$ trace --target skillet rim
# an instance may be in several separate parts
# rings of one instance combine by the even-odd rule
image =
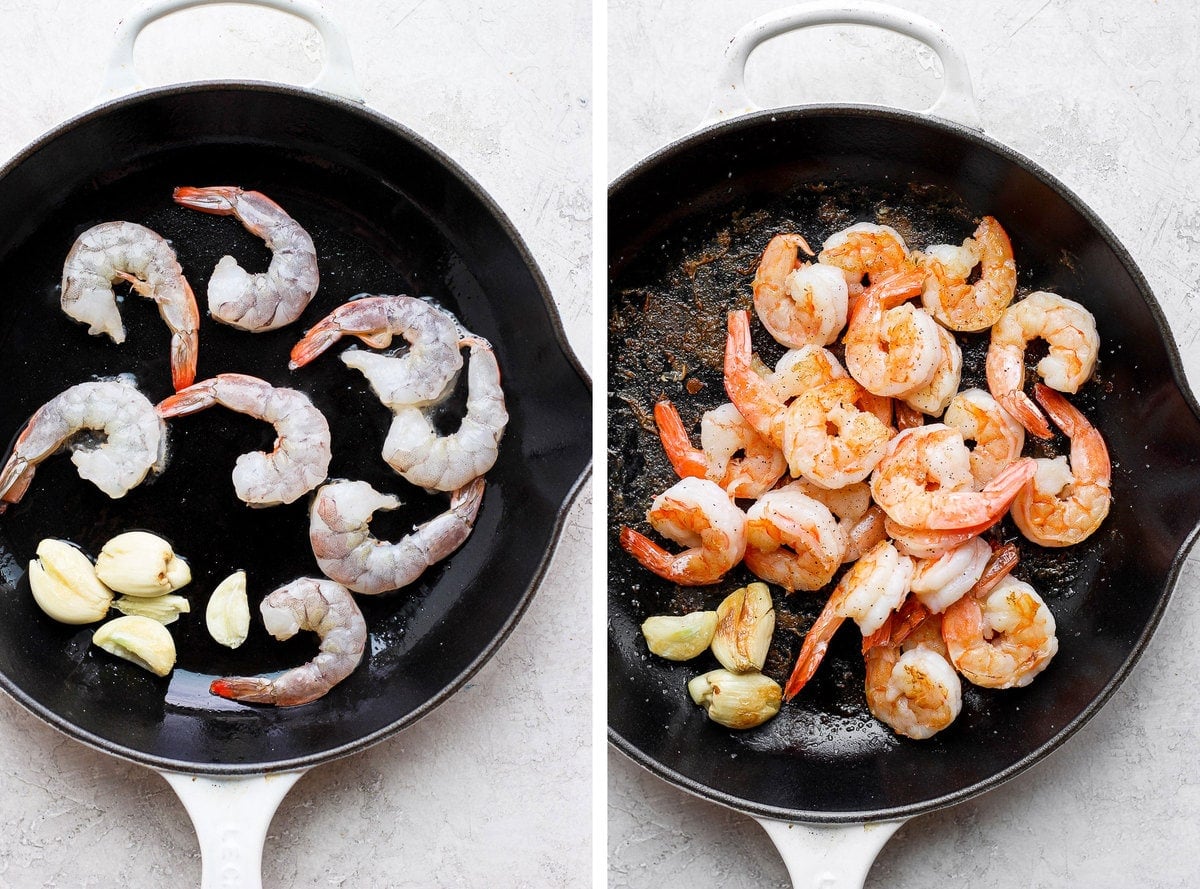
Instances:
[[[546,279],[524,239],[499,205],[459,163],[415,131],[365,104],[316,89],[266,81],[233,79],[191,81],[148,88],[95,105],[73,116],[37,137],[0,167],[0,181],[49,144],[74,129],[135,104],[199,92],[236,91],[285,95],[355,115],[393,137],[409,142],[430,157],[477,200],[496,223],[529,272],[543,304],[555,345],[586,390],[588,409],[593,409],[593,381],[571,346]],[[483,650],[448,684],[422,704],[391,723],[354,740],[320,752],[266,762],[240,763],[201,763],[147,754],[87,731],[27,695],[0,670],[0,689],[32,714],[64,734],[96,750],[139,765],[186,774],[220,776],[255,775],[305,769],[353,754],[384,740],[422,719],[469,682],[500,648],[524,616],[562,540],[567,515],[591,475],[594,451],[590,443],[579,473],[564,494],[552,521],[548,544],[515,608]]]
[[[821,116],[866,118],[928,129],[962,138],[1017,166],[1057,194],[1094,229],[1128,273],[1154,322],[1167,358],[1173,383],[1199,424],[1200,406],[1187,381],[1177,343],[1158,301],[1132,256],[1112,231],[1072,190],[1035,162],[980,130],[926,113],[869,104],[818,103],[765,109],[703,126],[659,148],[627,169],[611,182],[608,191],[609,204],[624,189],[632,187],[639,177],[708,140],[773,123],[782,118],[790,120]],[[1110,699],[1144,653],[1172,598],[1186,557],[1200,534],[1200,518],[1186,534],[1165,575],[1163,591],[1128,656],[1085,708],[1044,744],[977,784],[917,803],[881,809],[831,812],[769,806],[719,791],[678,772],[643,751],[608,724],[608,743],[646,770],[690,794],[756,817],[803,823],[847,824],[900,820],[951,806],[997,787],[1045,759],[1085,725]]]

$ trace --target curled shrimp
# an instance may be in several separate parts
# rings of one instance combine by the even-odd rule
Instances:
[[[260,608],[266,630],[280,641],[287,640],[301,630],[316,632],[320,640],[319,653],[313,660],[271,679],[263,677],[225,677],[214,680],[210,686],[211,693],[233,700],[286,707],[304,704],[318,699],[353,672],[363,658],[367,634],[366,623],[350,592],[341,584],[325,579],[302,578],[278,588],[263,599]]]
[[[1101,433],[1064,396],[1039,383],[1034,391],[1038,401],[1071,442],[1070,459],[1062,456],[1053,459],[1037,458],[1035,475],[1018,493],[1012,505],[1011,513],[1018,528],[1029,540],[1047,547],[1069,546],[1086,539],[1099,527],[1108,513],[1111,502],[1111,466],[1108,451]]]
[[[383,542],[370,534],[369,523],[375,511],[396,509],[401,503],[397,497],[381,494],[366,482],[342,480],[323,485],[315,494],[310,513],[309,539],[318,564],[325,575],[358,593],[376,594],[403,587],[412,583],[429,567],[454,553],[469,536],[481,503],[485,484],[483,479],[475,479],[463,489],[452,493],[449,509],[395,542]]]
[[[1014,298],[1017,275],[1011,243],[1005,231],[993,216],[983,217],[973,236],[959,248],[940,246],[926,250],[921,262],[928,273],[922,295],[922,304],[940,323],[954,331],[982,331],[995,324]],[[981,270],[975,283],[966,283],[976,264]],[[963,262],[964,253],[970,258]]]
[[[812,252],[802,237],[796,234],[780,234],[771,239],[764,251],[753,282],[754,306],[760,320],[771,335],[780,343],[792,349],[811,344],[823,346],[833,342],[846,324],[848,291],[846,282],[840,270],[827,265],[807,264],[796,267],[800,249],[812,257]]]
[[[452,491],[464,487],[472,480],[488,471],[498,458],[499,447],[508,419],[498,365],[490,343],[479,337],[466,337],[459,342],[470,347],[466,412],[456,432],[444,436],[439,435],[424,410],[414,405],[397,408],[382,451],[384,461],[409,482],[430,490]]]
[[[759,434],[779,447],[783,441],[783,428],[786,403],[776,391],[776,386],[767,374],[760,373],[756,367],[752,348],[749,313],[740,309],[730,313],[727,320],[728,331],[724,359],[724,383],[727,395],[745,419]]]
[[[962,352],[954,336],[938,325],[937,334],[941,349],[941,356],[936,364],[934,373],[929,382],[903,395],[903,404],[924,414],[936,417],[942,415],[957,391],[960,383],[963,360]]]
[[[880,396],[904,396],[929,384],[936,373],[944,351],[937,323],[923,310],[905,301],[920,292],[924,276],[922,272],[912,271],[885,278],[867,288],[854,307],[844,341],[846,367],[852,377],[870,392]]]
[[[825,505],[836,518],[845,536],[847,544],[842,559],[843,563],[855,561],[886,537],[884,526],[884,512],[872,504],[869,485],[864,482],[853,483],[836,489],[825,488],[803,479],[798,479],[789,485],[809,497]]]
[[[234,216],[249,232],[263,239],[272,256],[267,272],[252,274],[245,271],[232,256],[226,255],[219,260],[208,281],[207,292],[209,311],[214,319],[237,328],[254,332],[273,330],[295,321],[302,313],[318,290],[319,278],[316,251],[312,239],[304,229],[276,203],[262,193],[231,186],[179,187],[174,189],[173,198],[176,203],[209,214]]]
[[[1020,458],[1025,439],[1025,429],[987,392],[976,387],[956,393],[943,415],[943,422],[948,426],[959,431],[966,442],[972,443],[970,458],[971,471],[977,485],[987,484],[1006,467]]]
[[[1042,438],[1050,438],[1051,431],[1045,417],[1023,390],[1025,378],[1025,349],[1028,342],[1036,338],[1043,338],[1049,345],[1048,353],[1037,365],[1037,371],[1047,385],[1060,392],[1075,393],[1092,375],[1099,352],[1099,339],[1094,318],[1088,310],[1078,303],[1049,292],[1038,291],[1009,306],[992,329],[986,364],[988,388],[995,399],[1031,433]]]
[[[941,613],[956,601],[975,587],[992,557],[992,548],[981,537],[973,537],[935,558],[921,559],[916,562],[910,590],[930,612]]]
[[[786,351],[777,362],[774,369],[766,377],[779,401],[785,403],[807,391],[848,375],[834,354],[827,349],[814,345],[807,345]]]
[[[972,684],[997,689],[1027,686],[1045,668],[1058,650],[1054,617],[1031,585],[1006,575],[982,598],[975,595],[964,596],[947,609],[943,617],[943,635],[952,663]]]
[[[408,343],[407,351],[399,356],[354,349],[342,351],[340,358],[346,365],[361,372],[384,404],[393,408],[431,404],[442,398],[463,364],[459,327],[453,316],[423,300],[407,296],[360,296],[335,309],[327,316],[316,323],[292,349],[289,366],[293,370],[308,364],[344,336],[354,336],[372,348],[383,349],[391,345],[393,337],[400,336]]]
[[[983,523],[965,528],[949,530],[933,530],[906,526],[885,517],[884,524],[885,533],[896,545],[901,552],[919,559],[935,559],[977,537],[1000,521],[1004,517],[1004,512],[998,512]]]
[[[893,274],[911,270],[913,262],[902,236],[894,229],[888,226],[869,223],[858,223],[831,236],[824,242],[822,250],[818,256],[818,262],[840,269],[852,291],[858,292],[861,288],[864,276],[875,283]]]
[[[622,528],[619,539],[621,546],[645,567],[659,576],[679,584],[693,586],[716,583],[743,558],[746,547],[746,516],[716,483],[698,478],[684,478],[655,499],[647,514],[647,520],[659,534],[687,548],[682,553],[671,554],[644,535],[628,527]]]
[[[758,434],[747,422],[733,404],[728,403],[704,414],[701,420],[701,449],[693,449],[681,418],[671,401],[664,400],[655,404],[654,415],[665,452],[680,477],[702,477],[717,482],[731,497],[756,499],[771,489],[787,470],[786,461],[778,448]]]
[[[274,387],[263,379],[241,374],[222,374],[192,385],[158,404],[158,414],[165,418],[185,416],[218,405],[274,425],[277,437],[271,453],[252,452],[238,456],[232,478],[237,496],[251,506],[260,507],[291,503],[325,480],[331,458],[330,429],[325,417],[301,391]]]
[[[93,335],[107,334],[117,345],[124,342],[126,334],[112,286],[118,281],[125,281],[140,295],[154,301],[161,317],[171,332],[170,363],[173,386],[178,390],[191,384],[195,377],[198,357],[199,313],[193,293],[168,242],[154,231],[132,222],[115,221],[99,224],[82,233],[72,245],[64,265],[61,290],[61,307],[69,317],[89,325],[88,332]]]
[[[77,434],[86,430],[101,433],[100,444],[79,442],[73,445],[71,458],[81,478],[91,482],[111,498],[118,499],[143,481],[150,471],[161,468],[165,451],[167,429],[151,403],[130,381],[120,379],[78,384],[67,389],[37,409],[19,435],[0,473],[0,513],[9,504],[19,502],[31,484],[38,464],[65,446]]]
[[[832,637],[845,619],[851,618],[858,624],[863,636],[868,636],[880,629],[892,611],[899,607],[908,593],[913,570],[913,560],[899,553],[889,541],[884,540],[870,550],[843,574],[826,604],[806,635],[798,658],[784,689],[784,701],[793,698],[814,675],[827,650]]]
[[[870,713],[899,734],[918,740],[926,739],[949,726],[962,710],[961,683],[955,669],[935,644],[929,644],[924,640],[934,638],[939,622],[936,618],[918,617],[919,625],[905,635],[893,631],[892,624],[898,623],[899,613],[893,613],[879,633],[874,635],[864,654],[866,666],[865,694]],[[920,631],[926,627],[933,627],[934,633]]]
[[[745,565],[759,578],[779,585],[789,592],[820,589],[829,583],[842,562],[847,544],[846,534],[827,506],[803,493],[798,484],[794,483],[762,495],[748,510],[746,516],[747,545],[744,556]]]
[[[793,475],[801,476],[818,485],[829,488],[839,488],[866,479],[886,452],[892,429],[871,412],[864,400],[865,390],[850,378],[832,381],[795,399],[785,412],[783,451]]]
[[[894,522],[907,527],[937,531],[966,529],[992,522],[1002,515],[1035,469],[1034,460],[1025,458],[1013,463],[978,491],[974,490],[968,451],[960,433],[941,423],[905,429],[893,439],[872,475],[870,484],[874,500]]]

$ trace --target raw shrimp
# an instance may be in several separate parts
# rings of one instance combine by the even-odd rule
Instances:
[[[943,618],[943,634],[952,663],[973,684],[990,688],[1025,687],[1046,667],[1058,649],[1054,618],[1042,599],[1029,584],[1005,576],[983,600],[973,595],[964,596],[948,608]]]
[[[936,417],[943,413],[959,388],[963,361],[962,351],[953,335],[938,325],[937,334],[941,349],[941,356],[937,362],[933,376],[929,382],[903,396],[903,403],[907,406],[928,415]]]
[[[353,672],[362,660],[367,636],[366,622],[348,590],[340,584],[326,579],[302,578],[280,587],[264,598],[260,608],[266,630],[280,641],[287,640],[301,630],[314,631],[320,639],[319,653],[312,661],[287,671],[273,679],[262,677],[225,677],[214,680],[210,686],[211,693],[233,700],[286,707],[304,704],[318,699]]]
[[[850,375],[870,392],[880,396],[904,396],[929,384],[937,371],[943,348],[937,323],[923,310],[904,301],[920,292],[924,276],[922,272],[910,272],[885,278],[867,288],[854,307],[844,341],[846,367]]]
[[[490,343],[479,337],[465,337],[459,344],[469,346],[471,354],[468,370],[468,393],[465,414],[456,432],[440,436],[423,410],[414,406],[397,408],[382,451],[384,461],[409,482],[430,490],[452,491],[461,488],[490,469],[498,457],[499,447],[508,419],[498,365]]]
[[[787,470],[786,461],[778,448],[758,434],[746,421],[734,405],[729,403],[705,413],[701,420],[701,449],[693,449],[681,418],[671,401],[656,402],[654,415],[664,449],[679,477],[702,477],[717,482],[731,497],[756,499],[773,487]]]
[[[846,378],[833,381],[798,397],[786,408],[782,448],[793,476],[801,476],[822,487],[839,488],[866,479],[886,451],[892,430],[874,414],[862,407],[865,391],[852,379]]]
[[[868,708],[872,714],[899,734],[918,740],[926,739],[949,726],[962,710],[961,682],[947,658],[934,647],[914,641],[914,634],[903,639],[891,638],[890,627],[885,625],[880,638],[865,651],[866,673],[865,691]],[[889,616],[889,624],[895,622],[899,614]],[[925,626],[929,621],[922,621],[920,626]]]
[[[380,400],[389,407],[418,406],[435,403],[442,398],[462,366],[460,330],[453,316],[423,300],[407,296],[360,296],[335,309],[312,327],[292,349],[289,367],[295,369],[309,363],[344,336],[354,336],[372,348],[388,348],[394,336],[402,336],[410,346],[403,355],[397,356],[354,349],[343,351],[340,357],[346,365],[363,373]]]
[[[237,496],[251,506],[260,507],[291,503],[325,480],[331,458],[330,429],[324,416],[301,391],[274,387],[262,379],[242,374],[222,374],[193,385],[169,397],[158,405],[158,415],[167,418],[186,416],[217,405],[273,424],[277,437],[271,453],[253,452],[238,456],[232,476]]]
[[[681,553],[671,554],[644,535],[628,527],[621,528],[620,545],[645,567],[661,577],[679,584],[692,586],[716,583],[743,558],[746,547],[746,516],[719,486],[705,479],[684,478],[655,499],[646,517],[653,528],[665,537],[687,548]]]
[[[849,568],[839,581],[825,606],[806,635],[796,663],[784,689],[784,699],[789,700],[797,694],[815,673],[835,632],[846,618],[854,618],[864,636],[869,636],[880,628],[893,610],[900,606],[908,592],[913,570],[913,561],[899,552],[886,540],[879,543]]]
[[[926,310],[942,324],[954,331],[981,331],[994,325],[1014,298],[1017,274],[1010,239],[994,217],[988,216],[983,218],[974,235],[959,248],[943,245],[926,250],[921,262],[928,273],[922,295],[922,302]],[[978,280],[971,284],[966,281],[977,263],[981,269]],[[963,262],[964,253],[971,258]]]
[[[482,499],[485,483],[480,477],[452,494],[449,510],[424,523],[395,543],[382,541],[370,535],[369,523],[375,511],[396,509],[401,503],[400,498],[379,493],[368,482],[341,480],[324,485],[316,492],[310,513],[309,539],[318,564],[325,575],[358,593],[376,594],[410,585],[429,567],[447,557],[461,546],[470,534]]]
[[[1018,491],[1033,474],[1035,465],[1032,459],[1025,458],[1013,463],[979,491],[975,491],[968,451],[960,433],[941,423],[906,429],[893,439],[872,475],[871,488],[875,501],[893,521],[912,528],[930,530],[959,530],[987,523],[1005,512]]]
[[[1022,488],[1013,503],[1011,513],[1018,528],[1029,540],[1046,547],[1061,547],[1075,544],[1087,538],[1099,527],[1108,513],[1111,502],[1111,467],[1108,452],[1101,433],[1062,395],[1038,383],[1035,392],[1038,401],[1071,441],[1070,460],[1063,456],[1052,459],[1040,458],[1036,460],[1036,472],[1031,481]]]
[[[797,482],[765,493],[748,509],[746,526],[747,542],[744,558],[745,565],[759,578],[779,585],[789,592],[817,590],[829,583],[842,562],[847,544],[846,534],[828,507],[803,493]]]
[[[295,321],[302,313],[318,290],[319,278],[316,250],[309,234],[274,201],[257,191],[248,191],[232,186],[177,187],[172,195],[176,203],[209,214],[234,216],[251,233],[263,239],[273,256],[266,272],[251,274],[245,271],[232,256],[226,255],[219,260],[208,282],[207,293],[209,312],[214,319],[243,330],[258,332],[273,330]]]
[[[154,231],[132,222],[115,221],[99,224],[82,233],[71,247],[64,265],[61,289],[61,307],[69,317],[89,325],[88,332],[93,335],[106,334],[117,344],[123,343],[126,336],[112,285],[121,280],[129,283],[134,291],[156,303],[161,317],[171,332],[170,361],[173,386],[178,390],[191,384],[195,377],[198,357],[199,313],[193,293],[168,242]]]
[[[1039,291],[1008,307],[993,328],[986,360],[986,372],[989,389],[994,398],[1030,432],[1042,438],[1050,437],[1051,431],[1044,416],[1023,391],[1025,376],[1025,348],[1030,339],[1043,338],[1049,345],[1048,353],[1037,365],[1037,371],[1047,385],[1061,392],[1074,393],[1092,376],[1099,350],[1099,339],[1094,318],[1081,304],[1052,293]]]
[[[0,472],[0,513],[9,504],[19,502],[31,484],[38,464],[59,450],[78,433],[87,430],[98,432],[103,437],[100,442],[73,444],[71,458],[81,478],[90,481],[111,498],[117,499],[142,482],[150,471],[160,469],[164,459],[166,440],[165,424],[155,411],[153,404],[130,381],[119,379],[78,384],[57,395],[34,412],[19,435],[7,460]]]
[[[992,550],[988,543],[978,537],[973,537],[936,558],[921,559],[916,564],[911,585],[912,592],[929,611],[939,614],[974,588],[992,556]]]
[[[913,267],[913,261],[902,237],[894,228],[868,223],[858,223],[829,237],[824,243],[818,262],[841,270],[850,288],[855,292],[859,292],[865,275],[873,283],[899,272],[910,271]]]
[[[847,310],[847,284],[840,270],[826,265],[805,264],[797,268],[798,253],[802,248],[810,257],[813,253],[801,236],[794,234],[779,234],[769,242],[760,261],[753,284],[755,310],[764,326],[777,341],[791,349],[811,344],[823,346],[833,342],[846,324]]]
[[[971,470],[977,486],[987,484],[1006,467],[1020,458],[1025,439],[1025,430],[987,391],[972,387],[956,394],[945,411],[943,421],[946,425],[959,431],[966,442],[973,442],[970,458]]]

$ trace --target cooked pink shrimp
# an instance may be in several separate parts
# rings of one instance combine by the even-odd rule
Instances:
[[[931,636],[920,629],[927,626],[937,628],[938,620],[925,618],[913,631],[901,638],[892,635],[887,624],[864,653],[866,668],[865,694],[870,713],[899,734],[918,740],[926,739],[949,726],[962,710],[961,683],[953,667],[938,649],[919,640]],[[892,613],[887,623],[895,623],[900,614]]]
[[[150,471],[161,468],[165,454],[166,430],[152,403],[127,379],[79,383],[56,396],[35,411],[17,438],[0,474],[0,513],[10,504],[18,502],[32,483],[37,465],[63,448],[77,433],[88,430],[100,433],[100,442],[74,443],[71,458],[81,478],[91,482],[110,497],[117,499],[142,482]]]
[[[911,585],[912,592],[929,611],[939,614],[975,587],[992,556],[992,548],[980,537],[974,537],[935,558],[917,560]]]
[[[716,583],[743,558],[746,546],[746,516],[717,484],[703,479],[684,478],[655,499],[647,515],[647,520],[659,534],[687,548],[679,554],[669,553],[646,536],[628,527],[621,528],[620,545],[645,567],[661,577],[679,584],[692,586]]]
[[[845,325],[847,312],[847,284],[841,272],[831,266],[807,264],[797,267],[798,252],[802,249],[811,257],[813,253],[801,236],[794,234],[779,234],[769,242],[760,261],[753,284],[755,310],[764,326],[777,341],[791,349],[811,344],[823,346],[833,342]]]
[[[855,619],[863,636],[869,636],[880,628],[893,610],[900,606],[908,592],[913,569],[912,560],[896,551],[889,541],[882,541],[851,566],[840,579],[825,606],[806,635],[798,658],[784,689],[784,700],[790,700],[798,693],[815,673],[835,632],[846,618]]]
[[[797,482],[763,494],[748,511],[746,524],[747,544],[743,562],[759,578],[779,585],[789,592],[818,590],[828,584],[842,562],[847,543],[845,532],[825,505],[804,494]]]
[[[1025,348],[1030,339],[1043,338],[1049,345],[1048,354],[1037,364],[1037,371],[1047,385],[1060,392],[1075,393],[1092,375],[1098,355],[1099,343],[1094,317],[1080,304],[1052,293],[1037,291],[1007,308],[993,328],[986,363],[988,387],[994,398],[1030,432],[1042,438],[1050,437],[1051,431],[1044,416],[1023,391],[1025,379]]]
[[[860,290],[865,275],[873,284],[893,274],[912,270],[913,262],[903,238],[894,228],[868,223],[858,223],[831,236],[826,240],[817,262],[835,267],[841,270],[848,284],[855,293]]]
[[[728,330],[724,360],[724,383],[727,395],[750,425],[762,436],[777,446],[782,446],[784,418],[786,405],[767,376],[758,372],[755,366],[751,340],[749,314],[744,310],[730,312],[727,322]]]
[[[832,352],[820,346],[809,345],[787,350],[777,362],[773,371],[767,374],[766,378],[780,402],[786,402],[809,390],[847,376],[846,372]]]
[[[1006,467],[1020,458],[1025,439],[1025,430],[989,393],[982,389],[972,388],[956,393],[943,415],[943,423],[961,433],[965,441],[972,443],[970,461],[972,474],[978,487],[987,483]]]
[[[935,559],[972,539],[977,537],[1000,521],[1004,515],[1002,511],[985,522],[978,525],[960,529],[948,530],[934,530],[908,527],[886,517],[884,523],[885,533],[895,544],[901,553],[921,559]]]
[[[928,383],[904,395],[903,404],[930,416],[937,417],[943,413],[959,388],[963,361],[962,352],[953,334],[938,325],[937,333],[941,349],[941,356],[937,362],[933,376]]]
[[[973,684],[990,688],[1025,687],[1046,667],[1058,649],[1054,617],[1041,598],[1029,584],[1005,576],[986,597],[964,596],[948,608],[943,618],[943,634],[952,664]]]
[[[867,390],[879,396],[904,396],[925,386],[933,379],[943,354],[943,348],[937,324],[925,311],[905,301],[920,292],[924,277],[923,272],[909,272],[884,278],[868,287],[854,307],[845,338],[845,362],[849,374]]]
[[[825,505],[836,518],[847,539],[847,546],[842,559],[843,563],[855,561],[886,537],[884,526],[885,513],[872,504],[869,485],[864,482],[853,483],[837,489],[824,488],[805,479],[798,479],[789,485],[809,497]]]
[[[829,488],[839,488],[866,479],[884,454],[893,431],[874,414],[862,407],[865,391],[852,379],[846,378],[833,381],[801,395],[786,409],[782,449],[793,476],[802,476],[815,484]]]
[[[733,498],[755,499],[771,489],[787,470],[786,461],[778,448],[758,434],[746,421],[734,405],[729,403],[705,413],[701,420],[701,449],[693,448],[681,418],[671,401],[656,402],[654,415],[665,452],[680,477],[701,477],[716,482]]]
[[[1048,387],[1038,384],[1035,393],[1038,401],[1071,442],[1070,460],[1063,456],[1052,459],[1040,458],[1036,460],[1036,473],[1017,495],[1011,513],[1018,528],[1029,540],[1046,547],[1061,547],[1075,544],[1087,538],[1099,527],[1108,513],[1111,502],[1111,464],[1103,436],[1083,415],[1061,395]]]
[[[350,675],[362,660],[367,636],[366,622],[346,587],[330,580],[302,578],[277,589],[263,599],[260,608],[266,630],[280,641],[287,640],[301,630],[315,631],[320,640],[319,653],[313,660],[271,679],[263,677],[225,677],[214,680],[210,686],[211,693],[234,700],[285,707],[301,705],[320,698],[335,685]]]
[[[318,290],[319,278],[316,251],[312,239],[304,229],[276,203],[261,193],[232,186],[177,187],[172,195],[176,203],[209,214],[234,216],[251,233],[263,239],[273,256],[266,272],[251,274],[245,271],[232,256],[226,255],[219,260],[208,282],[207,294],[210,315],[216,320],[247,331],[258,332],[273,330],[297,320]]]
[[[975,492],[968,451],[960,433],[941,423],[903,430],[891,442],[871,477],[871,488],[875,501],[893,521],[911,528],[931,530],[960,530],[984,524],[1003,514],[1024,483],[1033,475],[1036,464],[1029,458],[1016,461],[980,490]]]
[[[395,335],[408,342],[408,350],[400,357],[357,349],[344,350],[340,356],[343,363],[363,373],[380,400],[389,407],[429,405],[442,398],[463,364],[459,327],[453,316],[423,300],[407,296],[373,296],[361,295],[335,309],[327,316],[316,323],[292,349],[289,367],[293,370],[309,363],[344,336],[354,336],[372,348],[384,349],[390,346]]]
[[[199,315],[194,296],[169,243],[154,231],[134,223],[118,221],[99,224],[82,233],[73,244],[64,265],[61,289],[61,307],[69,317],[89,325],[89,335],[107,334],[116,344],[123,343],[126,335],[112,287],[116,281],[125,281],[141,296],[153,300],[172,335],[170,348],[172,381],[176,391],[193,383],[197,369]]]
[[[369,523],[375,511],[396,509],[401,502],[397,497],[381,494],[366,482],[343,480],[324,485],[317,490],[310,511],[309,539],[318,564],[325,575],[358,593],[376,594],[400,588],[415,582],[427,568],[446,558],[462,546],[470,534],[481,503],[485,484],[480,477],[452,495],[449,510],[422,524],[396,542],[381,541],[370,534]]]
[[[924,307],[942,324],[954,331],[981,331],[994,325],[1014,298],[1017,275],[1010,239],[994,217],[988,216],[983,218],[973,237],[967,240],[959,250],[969,253],[972,261],[967,264],[957,256],[952,259],[939,247],[929,248],[922,257],[922,264],[929,273],[921,296]],[[977,263],[981,269],[978,280],[970,284],[966,281]]]
[[[161,402],[156,409],[164,419],[185,416],[218,405],[267,422],[275,427],[277,437],[272,452],[251,452],[238,457],[233,473],[233,483],[238,497],[251,506],[260,507],[291,503],[326,480],[331,456],[331,436],[328,422],[305,394],[297,390],[274,387],[262,379],[242,374],[221,374],[180,391]]]

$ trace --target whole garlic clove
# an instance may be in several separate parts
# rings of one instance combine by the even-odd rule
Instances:
[[[760,673],[734,673],[720,669],[697,676],[688,683],[688,690],[694,702],[705,708],[711,720],[732,729],[748,729],[761,725],[779,712],[782,700],[782,689],[778,683]]]
[[[191,581],[191,573],[186,561],[176,555],[169,543],[156,535],[142,531],[130,531],[118,535],[106,543],[97,558],[96,571],[101,580],[115,591],[131,596],[155,597],[174,592]]]
[[[714,656],[729,671],[739,673],[761,670],[765,662],[775,625],[775,613],[769,589],[765,583],[753,583],[732,593],[717,607],[718,623],[711,645]]]
[[[680,661],[691,659],[704,652],[711,643],[718,624],[717,611],[698,611],[680,616],[653,616],[644,621],[641,628],[649,649],[652,653],[671,660]]]
[[[235,649],[244,642],[248,635],[250,623],[250,614],[246,589],[246,575],[244,571],[237,571],[221,582],[210,596],[206,609],[206,624],[211,637],[220,644]]]
[[[114,601],[112,607],[123,614],[146,617],[165,625],[175,622],[181,613],[190,613],[190,603],[185,597],[169,594],[156,597],[136,597],[124,595]]]
[[[107,614],[113,598],[113,592],[101,582],[90,559],[76,547],[65,541],[53,539],[42,539],[37,548],[37,558],[29,563],[29,580],[34,599],[40,608],[50,617],[63,623],[76,625],[91,623],[101,619]]]
[[[111,654],[130,661],[160,677],[168,675],[173,668],[176,658],[176,652],[173,638],[164,625],[155,620],[141,616],[123,616],[109,621],[96,630],[92,639],[93,643]]]

